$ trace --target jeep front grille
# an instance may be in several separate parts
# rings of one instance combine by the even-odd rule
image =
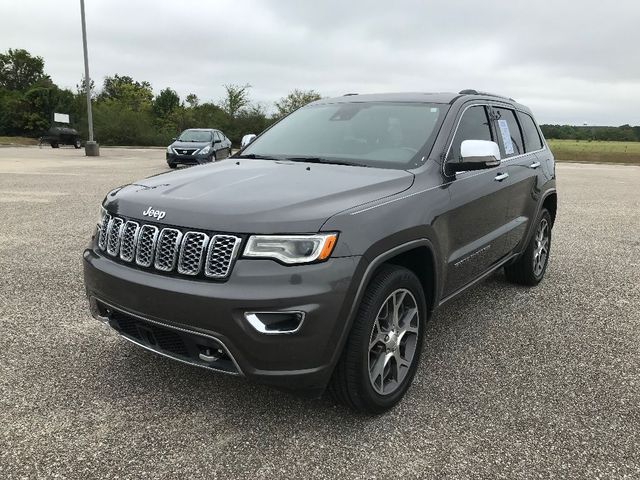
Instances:
[[[155,261],[154,265],[156,269],[163,271],[169,271],[173,270],[180,245],[182,234],[179,230],[168,228],[164,228],[159,234],[156,250]]]
[[[212,238],[209,247],[205,267],[205,275],[214,278],[223,278],[228,275],[232,260],[236,256],[240,243],[238,237],[227,235],[217,235]]]
[[[128,263],[135,262],[139,266],[147,268],[151,267],[163,272],[176,272],[183,275],[196,276],[202,274],[208,278],[223,279],[228,276],[240,248],[241,238],[233,235],[219,234],[210,235],[203,232],[189,231],[183,232],[174,228],[159,228],[153,225],[139,223],[131,220],[126,220],[106,214],[98,230],[98,247],[109,255]]]
[[[140,227],[138,223],[133,221],[127,221],[124,226],[122,233],[120,251],[120,258],[125,261],[130,262],[133,260],[135,253],[135,248],[139,230]]]
[[[119,253],[120,241],[122,230],[123,225],[124,221],[119,218],[115,217],[110,220],[108,227],[107,246],[107,251],[110,255],[115,256]]]

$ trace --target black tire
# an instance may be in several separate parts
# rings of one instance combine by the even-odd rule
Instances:
[[[59,148],[59,144],[56,142],[51,142],[51,144],[50,144],[52,148]]]
[[[216,162],[217,160],[216,153],[214,152],[210,158],[209,161],[212,162]]]
[[[81,147],[81,142],[79,139],[75,141],[74,145],[75,149],[80,149]]]
[[[381,413],[395,406],[403,397],[411,383],[419,363],[424,335],[424,327],[427,317],[426,299],[421,283],[414,273],[403,267],[392,265],[383,265],[366,288],[350,333],[339,361],[335,369],[327,391],[336,401],[344,404],[357,411],[376,414]],[[390,297],[399,289],[409,291],[417,307],[417,332],[413,338],[414,344],[413,357],[402,381],[396,384],[395,390],[387,394],[381,394],[374,389],[369,371],[370,353],[370,342],[375,331],[374,327],[382,308]],[[385,368],[380,378],[383,383]]]
[[[506,278],[510,281],[517,284],[528,286],[534,286],[540,283],[543,278],[547,268],[550,254],[551,242],[552,224],[551,217],[547,209],[542,208],[537,218],[532,236],[526,249],[516,262],[504,267]],[[540,261],[540,252],[536,258],[536,254],[540,246],[539,239],[540,230],[546,225],[546,251],[544,255],[544,259]]]
[[[177,168],[177,164],[170,162],[168,162],[168,164],[169,168],[173,169]]]

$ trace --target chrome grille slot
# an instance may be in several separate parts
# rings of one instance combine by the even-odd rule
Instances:
[[[119,251],[122,229],[124,221],[120,218],[114,216],[110,221],[108,226],[107,249],[107,253],[113,256],[117,255]]]
[[[143,225],[140,230],[138,238],[136,254],[136,263],[141,266],[146,267],[150,267],[153,260],[153,256],[159,231],[157,227],[150,225]]]
[[[122,236],[120,250],[120,258],[125,261],[130,262],[132,261],[135,255],[135,251],[136,243],[139,231],[139,223],[132,221],[127,221],[124,226],[122,232]]]
[[[214,235],[211,239],[208,250],[205,266],[205,275],[212,278],[225,278],[229,273],[231,265],[237,254],[240,244],[240,238],[229,235]]]
[[[106,214],[103,218],[100,227],[98,245],[100,249],[105,250],[107,244],[108,230],[109,224],[112,218],[110,214]]]
[[[163,271],[171,271],[175,266],[177,256],[182,236],[182,233],[178,230],[170,228],[164,228],[160,233],[157,243],[154,265],[156,269]]]
[[[199,232],[188,232],[183,236],[182,244],[178,261],[178,272],[182,274],[191,275],[197,275],[200,271],[202,266],[203,256],[206,249],[209,238],[206,234]]]

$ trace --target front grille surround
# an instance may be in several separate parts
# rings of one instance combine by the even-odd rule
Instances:
[[[130,262],[133,260],[135,254],[137,241],[140,228],[140,226],[137,222],[131,221],[127,221],[122,230],[120,250],[120,258],[125,261]]]
[[[116,260],[145,269],[150,269],[167,274],[185,275],[194,278],[206,278],[223,281],[228,277],[238,256],[243,238],[235,235],[204,232],[140,223],[136,221],[106,214],[102,224],[98,225],[97,248]]]
[[[106,247],[107,251],[110,255],[115,256],[119,253],[120,243],[122,231],[124,225],[124,221],[120,218],[114,217],[109,221],[108,228],[107,244]]]
[[[178,273],[189,275],[196,275],[201,271],[204,255],[209,241],[209,237],[206,233],[189,231],[184,235],[180,252],[178,263]]]
[[[136,248],[136,264],[143,267],[149,267],[152,265],[156,243],[159,232],[158,227],[151,225],[143,225],[140,230]]]
[[[105,214],[102,220],[102,224],[99,226],[99,230],[98,245],[102,250],[106,249],[106,245],[108,234],[108,230],[109,224],[112,218],[110,214]]]
[[[229,273],[233,261],[237,255],[241,239],[235,236],[229,235],[214,235],[210,241],[205,266],[205,276],[212,278],[225,278]]]
[[[180,246],[182,234],[179,230],[171,228],[164,228],[160,233],[157,242],[154,265],[157,270],[166,271],[170,271],[174,269]]]

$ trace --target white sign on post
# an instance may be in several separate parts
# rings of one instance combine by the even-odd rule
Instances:
[[[67,114],[58,113],[54,113],[54,122],[62,123],[66,123],[69,124],[70,122],[69,115]]]

